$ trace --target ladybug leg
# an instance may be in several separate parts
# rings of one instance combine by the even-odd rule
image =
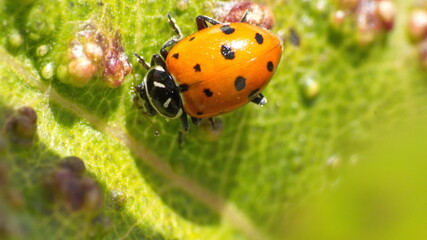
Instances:
[[[178,134],[178,146],[181,151],[183,149],[184,139],[184,133],[181,129]]]
[[[151,69],[150,68],[150,66],[145,60],[145,59],[136,53],[133,54],[137,57],[138,64],[139,63],[147,70]]]
[[[152,57],[151,62],[151,66],[153,66],[158,65],[163,67],[163,69],[166,69],[166,64],[163,58],[158,54],[154,54]]]
[[[169,52],[167,50],[162,48],[160,51],[161,56],[165,59],[167,58]]]
[[[196,17],[196,21],[197,25],[199,31],[208,27],[207,23],[209,23],[213,25],[221,24],[222,23],[214,19],[208,17],[206,16],[200,15]]]
[[[176,22],[170,15],[170,13],[167,14],[170,26],[172,27],[177,35],[175,37],[179,39],[182,39],[182,33],[180,29],[176,23]]]
[[[189,127],[187,115],[184,111],[181,116],[180,116],[182,128],[184,132],[188,132]]]
[[[189,126],[187,116],[188,115],[184,112],[183,112],[180,118],[181,120],[182,129],[178,131],[178,145],[181,150],[184,142],[184,135],[187,131],[188,133]]]
[[[197,126],[198,125],[200,124],[201,120],[202,119],[191,117],[192,123]]]
[[[177,35],[172,36],[169,40],[164,43],[160,51],[161,55],[165,58],[167,57],[168,51],[165,49],[168,47],[175,44],[180,41],[183,37],[183,35],[180,29],[173,18],[170,15],[170,13],[167,14],[169,24],[173,29],[176,34]]]
[[[252,101],[254,103],[260,106],[262,106],[266,104],[267,102],[267,98],[265,97],[264,96],[262,93],[258,94]]]
[[[210,122],[213,130],[216,130],[216,127],[215,122],[213,118],[208,118],[208,119]]]
[[[136,53],[133,54],[137,57],[138,64],[139,62],[146,70],[150,70],[151,67],[156,65],[160,65],[161,66],[165,69],[166,69],[166,65],[164,60],[160,55],[156,54],[153,55],[151,61],[151,62],[149,65],[147,62],[144,58]]]
[[[251,13],[251,10],[247,9],[241,19],[240,22],[247,22],[248,18],[247,20],[249,13]]]

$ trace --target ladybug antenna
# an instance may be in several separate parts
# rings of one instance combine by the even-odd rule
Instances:
[[[150,68],[150,65],[146,62],[144,58],[136,53],[133,54],[136,56],[138,63],[139,63],[147,70],[151,69]]]
[[[156,126],[152,120],[153,119],[150,119],[147,115],[143,114],[144,118],[149,122],[151,126],[154,130],[154,136],[159,136],[160,134],[157,127]]]

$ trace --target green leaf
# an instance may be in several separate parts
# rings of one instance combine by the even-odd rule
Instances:
[[[212,16],[213,1],[170,1],[96,1],[0,0],[1,35],[0,40],[0,124],[4,125],[16,109],[22,106],[31,106],[38,115],[36,137],[30,146],[18,147],[8,144],[3,130],[0,145],[0,165],[8,174],[8,184],[22,199],[22,206],[15,207],[0,192],[0,237],[43,239],[105,238],[110,239],[261,239],[280,238],[285,231],[284,223],[293,221],[289,212],[306,199],[331,188],[341,173],[341,166],[346,165],[373,143],[373,132],[388,131],[407,118],[422,116],[425,112],[426,94],[425,73],[421,68],[415,49],[406,35],[407,16],[410,6],[405,0],[396,1],[399,16],[394,31],[369,46],[358,46],[354,39],[354,27],[338,32],[331,27],[328,16],[336,7],[335,1],[326,1],[326,7],[318,7],[325,1],[268,1],[275,14],[276,25],[272,32],[289,34],[289,29],[294,29],[301,39],[301,46],[294,46],[286,39],[281,62],[271,83],[264,93],[270,102],[262,108],[252,104],[217,119],[225,126],[219,138],[203,127],[191,127],[181,149],[178,143],[179,120],[168,121],[157,116],[151,119],[160,130],[161,136],[154,136],[152,126],[133,105],[131,89],[133,78],[128,74],[123,85],[117,88],[109,88],[101,84],[101,77],[83,87],[76,87],[59,80],[59,67],[66,61],[72,41],[85,24],[91,23],[111,38],[117,31],[121,36],[121,41],[133,67],[138,82],[145,72],[132,55],[135,51],[149,59],[173,33],[165,15],[169,11],[186,35],[196,31],[194,17],[201,14]],[[101,185],[104,204],[99,211],[70,211],[48,197],[45,181],[58,166],[62,158],[75,155],[84,160],[88,175]],[[307,79],[315,80],[319,88],[319,96],[308,100]],[[54,67],[53,78],[46,77],[46,68],[50,63]]]

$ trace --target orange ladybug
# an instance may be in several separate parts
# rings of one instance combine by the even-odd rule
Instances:
[[[267,101],[261,92],[267,86],[279,63],[282,51],[282,46],[280,40],[268,30],[246,23],[247,12],[240,23],[223,23],[205,16],[196,17],[198,31],[184,39],[180,30],[168,13],[169,22],[177,35],[169,39],[162,47],[159,54],[154,54],[150,65],[141,57],[136,54],[138,60],[148,71],[142,83],[135,87],[135,101],[145,114],[151,116],[158,114],[171,119],[180,118],[184,131],[189,129],[187,113],[191,118],[193,123],[197,125],[201,119],[214,117],[237,109],[249,102],[253,102],[259,105],[264,105]],[[165,49],[173,45],[169,52]],[[212,25],[208,27],[208,23]]]

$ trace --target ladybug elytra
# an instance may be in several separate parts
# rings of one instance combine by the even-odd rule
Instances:
[[[183,128],[186,132],[189,128],[187,114],[191,117],[193,123],[197,125],[202,118],[211,118],[234,110],[249,102],[253,102],[259,105],[264,105],[267,101],[261,92],[268,84],[279,63],[282,51],[282,46],[280,40],[267,30],[245,22],[246,13],[241,22],[231,23],[221,23],[211,18],[204,16],[196,16],[198,31],[184,38],[179,28],[168,13],[169,22],[176,34],[167,41],[162,47],[159,54],[153,54],[150,66],[141,56],[135,54],[144,68],[148,70],[143,81],[134,88],[136,104],[143,109],[144,114],[151,116],[158,114],[170,119],[180,118]],[[170,52],[165,49],[171,46]],[[212,25],[208,27],[208,23]]]

